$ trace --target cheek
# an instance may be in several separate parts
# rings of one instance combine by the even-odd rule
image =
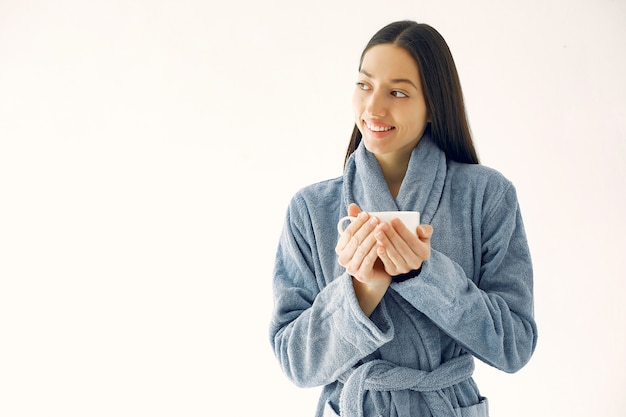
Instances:
[[[421,125],[426,123],[427,122],[429,118],[428,116],[428,112],[425,106],[424,107],[420,107],[418,110],[413,113],[412,118],[417,125]]]
[[[416,112],[414,111],[409,114],[405,115],[404,120],[408,123],[405,125],[410,132],[411,135],[418,134],[423,131],[427,123],[427,113],[422,111]]]

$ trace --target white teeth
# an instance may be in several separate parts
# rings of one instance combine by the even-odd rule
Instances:
[[[370,125],[366,123],[366,125],[368,128],[369,129],[376,132],[383,132],[388,131],[393,129],[393,127],[374,126]]]

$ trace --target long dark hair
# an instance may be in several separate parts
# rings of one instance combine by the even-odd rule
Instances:
[[[430,129],[431,136],[438,147],[446,154],[447,158],[458,162],[478,164],[479,160],[473,142],[467,119],[462,91],[455,63],[448,46],[443,37],[431,26],[410,21],[398,21],[385,26],[374,35],[363,51],[359,65],[359,70],[366,52],[375,45],[384,44],[393,44],[404,48],[415,60],[420,70],[420,76],[428,111],[431,121],[426,129]],[[343,165],[361,142],[362,135],[355,124]]]

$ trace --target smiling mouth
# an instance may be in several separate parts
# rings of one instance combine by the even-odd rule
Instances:
[[[387,132],[394,129],[396,128],[392,126],[384,126],[376,125],[372,125],[364,121],[365,126],[370,130],[374,132]]]

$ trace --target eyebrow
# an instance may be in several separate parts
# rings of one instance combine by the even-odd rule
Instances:
[[[400,78],[398,79],[394,79],[390,80],[392,84],[393,83],[407,83],[411,85],[416,89],[418,89],[414,82],[409,79]],[[364,70],[360,70],[360,72],[369,78],[374,78],[373,76],[366,71]]]

